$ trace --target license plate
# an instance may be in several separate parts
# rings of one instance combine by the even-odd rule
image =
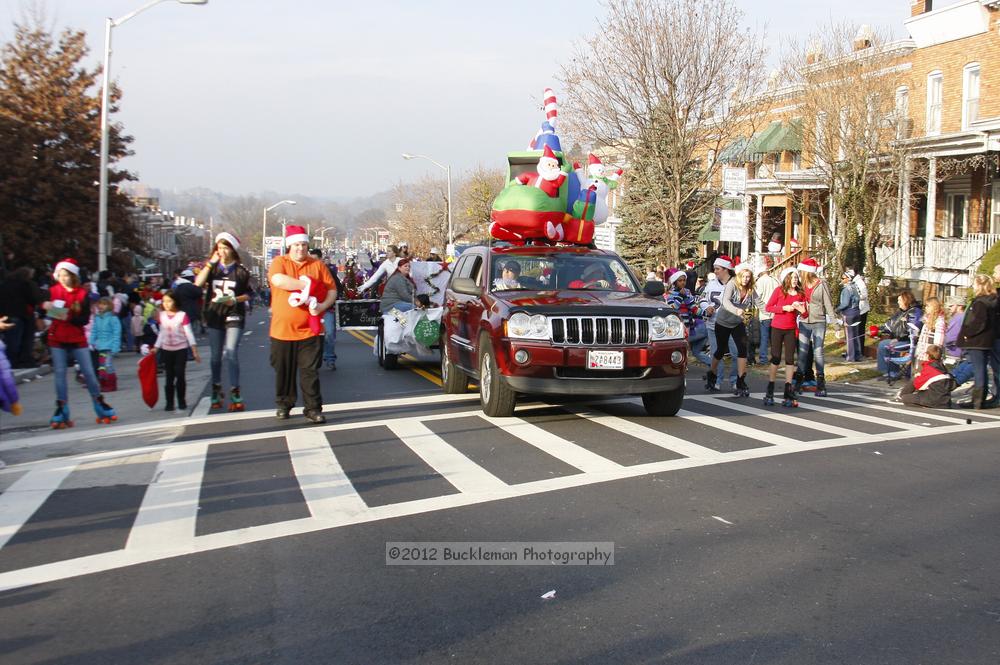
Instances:
[[[606,369],[610,370],[623,369],[623,351],[589,350],[587,357],[587,365],[588,369]]]

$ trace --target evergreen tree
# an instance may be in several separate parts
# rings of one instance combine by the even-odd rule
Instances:
[[[100,92],[97,82],[100,69],[88,70],[81,64],[88,51],[83,31],[65,30],[57,38],[43,26],[44,18],[39,13],[22,23],[15,23],[15,37],[0,50],[0,150],[5,157],[0,162],[0,217],[5,250],[13,250],[15,264],[49,265],[66,256],[75,256],[85,267],[96,268],[100,153]],[[109,176],[110,186],[108,224],[116,248],[144,249],[127,213],[128,201],[115,185],[133,177],[126,171],[111,170]],[[123,135],[119,126],[111,125],[109,154],[111,163],[131,154],[127,146],[133,139]],[[109,256],[109,268],[130,268],[127,256]],[[113,88],[111,112],[115,111],[120,92]]]

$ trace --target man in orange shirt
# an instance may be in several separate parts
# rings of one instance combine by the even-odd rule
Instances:
[[[271,306],[272,315],[270,327],[271,363],[276,375],[275,380],[277,412],[275,417],[284,421],[297,400],[296,381],[297,373],[303,397],[305,418],[316,424],[326,423],[322,410],[319,375],[323,352],[323,333],[316,334],[310,327],[310,316],[320,316],[333,304],[337,295],[334,280],[325,264],[309,254],[309,238],[305,228],[292,225],[286,228],[285,244],[288,253],[273,260],[270,266],[268,278],[273,290]],[[297,301],[306,300],[305,304],[295,306],[289,301],[290,297]],[[312,299],[308,298],[312,294],[326,294]]]

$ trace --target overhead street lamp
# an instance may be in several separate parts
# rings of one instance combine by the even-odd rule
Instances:
[[[119,26],[148,9],[167,0],[153,0],[138,9],[118,19],[106,18],[101,114],[100,176],[99,208],[98,269],[102,271],[107,269],[108,244],[107,237],[108,184],[109,138],[109,117],[110,73],[111,45],[112,28]],[[174,0],[182,4],[201,5],[207,4],[208,0]]]
[[[441,169],[445,170],[447,177],[447,206],[448,228],[448,253],[453,253],[454,243],[452,219],[452,198],[451,175],[450,166],[445,166],[430,158],[424,155],[403,153],[402,156],[405,160],[411,160],[416,158],[425,159]]]
[[[272,210],[282,205],[296,205],[296,201],[290,200],[282,200],[264,209],[263,213],[262,234],[262,261],[265,268],[267,264],[266,257],[266,231],[267,213]]]
[[[316,230],[319,235],[321,243],[321,246],[325,246],[325,234],[327,231],[336,230],[337,227],[333,226],[326,226]]]

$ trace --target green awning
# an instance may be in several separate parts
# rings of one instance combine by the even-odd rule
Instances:
[[[752,147],[751,152],[757,154],[777,153],[782,151],[801,152],[802,134],[800,118],[787,123],[783,123],[779,121],[773,122],[761,134]]]
[[[157,264],[154,259],[137,254],[133,254],[133,261],[134,267],[140,271],[147,272],[157,268]]]
[[[729,164],[740,164],[749,161],[748,153],[747,149],[751,141],[749,137],[740,137],[732,142],[723,149],[718,157],[717,161]]]
[[[747,148],[747,152],[752,155],[765,153],[769,151],[764,149],[768,143],[776,133],[780,132],[782,125],[781,121],[773,121],[766,128],[755,134]]]
[[[702,216],[705,220],[698,234],[698,238],[699,242],[718,242],[720,238],[721,213],[719,208],[713,208],[711,212],[707,211]]]

